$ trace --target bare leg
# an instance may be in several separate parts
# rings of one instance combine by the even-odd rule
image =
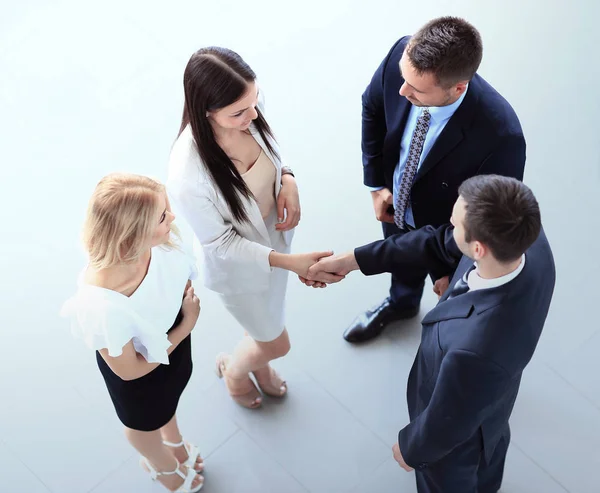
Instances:
[[[157,472],[169,472],[173,471],[177,468],[178,464],[172,453],[162,442],[163,438],[159,430],[148,432],[141,431],[125,428],[125,433],[127,438],[133,447],[143,456],[147,459]],[[174,491],[182,485],[184,480],[177,475],[169,475],[167,476],[158,476],[157,480],[161,482],[168,490]],[[197,475],[192,484],[192,488],[198,486],[203,480],[202,476]],[[187,475],[187,468],[180,466],[180,470]]]
[[[180,443],[182,440],[182,436],[178,427],[176,416],[175,414],[170,421],[159,430],[164,441],[174,443]],[[184,446],[176,448],[168,448],[171,452],[180,463],[184,463],[188,458],[188,453]],[[202,458],[199,456],[196,460],[196,466],[193,468],[200,473],[204,467]]]
[[[273,341],[265,342],[259,342],[246,335],[236,347],[232,356],[226,363],[226,382],[230,393],[240,404],[250,408],[258,407],[262,400],[257,390],[249,377],[249,373],[253,372],[264,393],[275,396],[281,396],[286,393],[287,387],[285,383],[269,365],[269,362],[283,356],[289,352],[290,346],[288,331],[284,329],[281,335]]]
[[[261,342],[257,341],[246,335],[238,344],[235,348],[228,366],[228,376],[236,379],[245,377],[251,372],[267,368],[270,361],[284,356],[290,351],[290,343],[288,333],[285,328],[281,335],[272,341],[266,342]]]

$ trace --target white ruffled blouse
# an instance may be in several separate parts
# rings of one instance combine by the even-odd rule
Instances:
[[[167,349],[172,346],[167,337],[167,332],[174,322],[181,307],[186,283],[188,279],[194,279],[198,276],[194,257],[182,249],[167,249],[161,246],[152,248],[150,263],[146,276],[133,294],[128,297],[116,291],[88,284],[83,281],[85,270],[80,274],[77,293],[65,302],[61,311],[61,316],[70,318],[72,335],[84,341],[87,346],[94,350],[107,349],[110,356],[116,357],[122,354],[123,346],[132,340],[135,350],[139,353],[150,363],[169,364]]]

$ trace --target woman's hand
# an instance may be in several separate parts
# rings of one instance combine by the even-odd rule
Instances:
[[[322,258],[333,255],[332,251],[317,252],[298,254],[288,254],[277,252],[274,250],[269,253],[269,263],[271,267],[286,269],[297,274],[302,282],[306,283],[305,281],[308,277],[309,268],[316,263]],[[344,276],[324,272],[316,287],[324,287],[323,284],[328,283],[338,282],[344,278]],[[314,284],[308,284],[312,286]]]
[[[186,287],[186,291],[183,299],[182,306],[183,320],[187,326],[188,324],[190,333],[195,326],[200,313],[200,305],[199,298],[195,295],[194,288],[190,286]]]
[[[298,189],[295,178],[291,174],[282,175],[282,184],[277,201],[277,213],[279,222],[276,226],[277,231],[287,231],[292,229],[298,225],[301,216],[301,212]]]
[[[297,274],[301,280],[309,278],[309,269],[321,259],[333,255],[333,251],[328,251],[324,252],[316,252],[300,254],[291,254],[289,257],[290,262],[289,269]],[[319,287],[325,283],[331,283],[338,282],[344,278],[344,276],[331,273],[322,273],[321,280],[320,278]]]
[[[299,275],[298,278],[302,283],[310,287],[317,288],[323,288],[327,287],[327,284],[325,283],[320,282],[316,281],[310,281],[307,279]]]

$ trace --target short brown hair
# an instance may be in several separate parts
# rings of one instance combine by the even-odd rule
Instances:
[[[455,17],[442,17],[430,21],[424,26],[411,38],[407,47],[407,54],[411,63],[419,74],[432,73],[442,87],[449,87],[461,81],[470,81],[475,74],[482,60],[483,48],[480,34],[476,28],[463,19]]]
[[[466,214],[464,221],[465,242],[478,241],[487,246],[495,258],[501,262],[508,262],[516,260],[530,247],[539,236],[541,228],[541,217],[538,203],[530,188],[516,179],[497,175],[478,175],[463,182],[459,188],[459,194],[465,202]]]

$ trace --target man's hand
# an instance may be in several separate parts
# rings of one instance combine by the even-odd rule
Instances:
[[[294,272],[301,278],[309,279],[309,273],[312,266],[318,263],[322,259],[333,255],[333,251],[324,251],[322,252],[316,252],[301,254],[289,254],[287,257],[285,268]],[[336,283],[343,279],[343,275],[337,273],[321,272],[319,278],[320,279],[310,279],[312,281],[317,281],[321,283]]]
[[[437,280],[434,284],[433,289],[434,293],[438,295],[438,300],[443,296],[444,292],[448,289],[449,285],[449,278],[450,277],[446,276]]]
[[[376,191],[371,192],[375,214],[378,221],[390,223],[394,223],[394,217],[393,213],[390,213],[389,210],[393,205],[393,195],[388,188],[383,188],[383,189]]]
[[[392,448],[394,458],[398,463],[405,471],[409,472],[413,470],[413,468],[407,465],[404,460],[400,450],[399,445],[398,443],[395,443]]]
[[[327,283],[315,281],[308,281],[305,277],[298,275],[298,279],[304,284],[310,287],[317,288],[323,288],[327,287]]]
[[[295,179],[292,175],[287,174],[282,176],[282,185],[277,200],[277,211],[279,222],[276,226],[276,230],[281,231],[287,231],[292,229],[298,225],[301,216],[301,212],[298,189]]]
[[[353,252],[343,255],[322,257],[318,262],[314,264],[309,268],[304,280],[300,279],[306,284],[310,286],[315,282],[332,283],[341,280],[350,272],[359,268]]]

